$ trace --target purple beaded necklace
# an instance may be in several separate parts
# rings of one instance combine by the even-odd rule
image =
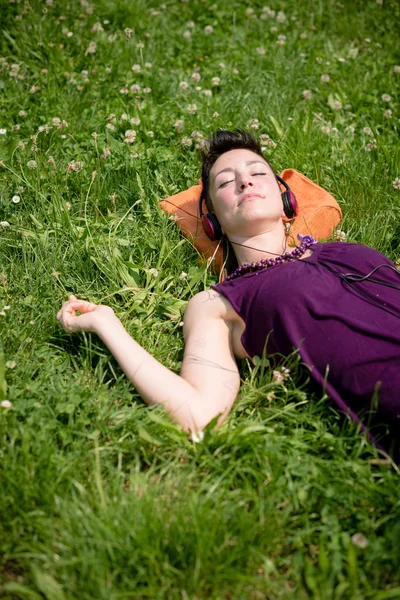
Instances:
[[[303,256],[307,249],[311,246],[318,243],[312,236],[297,234],[297,237],[300,243],[292,252],[286,252],[279,256],[267,259],[263,259],[258,262],[246,263],[239,267],[230,275],[224,281],[228,281],[249,273],[254,272],[287,262],[293,262]]]

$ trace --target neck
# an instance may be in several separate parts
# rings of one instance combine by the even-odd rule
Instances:
[[[252,236],[248,236],[228,235],[228,238],[231,243],[240,266],[246,263],[257,262],[263,259],[270,258],[280,255],[290,250],[287,247],[287,236],[282,222],[280,222],[276,228],[271,230],[265,231]]]

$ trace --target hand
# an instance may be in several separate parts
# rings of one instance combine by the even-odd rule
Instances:
[[[68,301],[63,304],[60,310],[57,314],[57,319],[67,333],[84,332],[97,333],[97,328],[100,322],[111,317],[116,318],[112,308],[104,305],[97,305],[93,303],[77,299],[74,295],[70,295]],[[76,315],[76,311],[80,312],[80,315]]]

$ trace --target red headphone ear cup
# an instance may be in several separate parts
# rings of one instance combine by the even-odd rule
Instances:
[[[298,204],[296,198],[294,194],[291,190],[287,190],[281,194],[285,214],[287,218],[294,218],[298,213]]]
[[[223,235],[222,229],[216,216],[212,213],[208,213],[202,216],[202,225],[205,232],[208,237],[213,241],[220,240]]]

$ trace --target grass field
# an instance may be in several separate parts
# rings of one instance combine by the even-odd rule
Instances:
[[[296,355],[286,360],[291,376],[283,383],[274,382],[269,365],[241,366],[242,387],[232,413],[219,430],[208,429],[202,443],[194,443],[168,419],[160,407],[147,408],[96,336],[67,336],[58,325],[54,315],[69,294],[112,306],[134,338],[168,367],[178,372],[183,350],[181,320],[188,299],[217,280],[157,202],[197,182],[200,173],[196,147],[218,127],[245,127],[268,136],[266,153],[277,170],[293,166],[330,191],[340,203],[345,217],[340,227],[348,239],[375,247],[395,260],[400,259],[400,45],[400,4],[396,1],[272,0],[268,8],[262,2],[193,0],[149,4],[144,0],[0,1],[0,335],[0,597],[5,600],[252,599],[387,600],[400,598],[400,485],[398,467],[373,447],[355,425],[335,410],[328,398],[310,389]]]

